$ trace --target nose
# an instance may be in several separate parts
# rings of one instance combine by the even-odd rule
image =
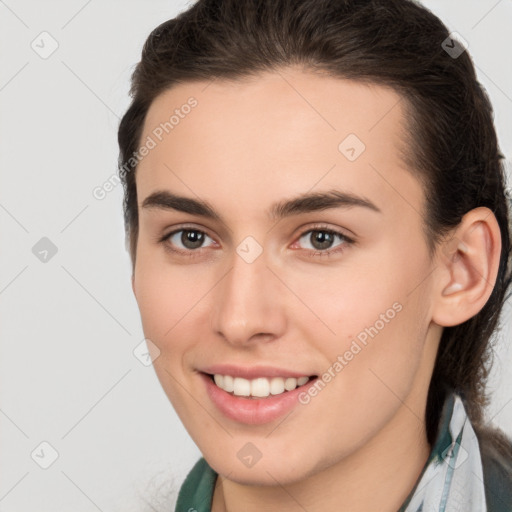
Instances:
[[[212,297],[213,304],[211,316],[211,326],[217,336],[221,336],[228,343],[238,346],[251,345],[258,341],[270,342],[281,337],[286,328],[286,319],[284,298],[282,286],[274,273],[267,266],[268,262],[265,251],[254,261],[248,262],[237,253],[233,254],[231,267],[215,288]]]

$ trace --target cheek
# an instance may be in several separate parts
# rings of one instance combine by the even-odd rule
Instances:
[[[354,252],[337,266],[319,267],[312,273],[302,272],[298,269],[288,270],[284,280],[294,283],[294,291],[303,304],[297,304],[297,308],[307,306],[308,323],[317,334],[324,334],[327,339],[331,338],[338,348],[346,340],[354,338],[360,333],[377,322],[377,327],[382,331],[382,322],[388,325],[387,320],[394,321],[397,310],[409,300],[408,294],[414,281],[414,276],[420,273],[417,268],[407,269],[393,252],[384,247],[371,252]],[[303,315],[295,318],[303,318]]]
[[[374,374],[380,375],[398,391],[405,391],[410,384],[421,361],[424,340],[428,323],[428,282],[418,276],[429,276],[429,261],[425,253],[413,248],[409,251],[396,251],[398,244],[390,243],[370,253],[359,253],[357,265],[348,263],[335,268],[321,269],[313,279],[296,273],[293,280],[297,293],[315,315],[307,314],[307,320],[301,320],[304,337],[315,344],[315,349],[322,352],[328,362],[328,367],[341,359],[343,378],[339,381],[358,385],[355,393],[370,394],[383,385]]]
[[[186,322],[187,316],[204,293],[200,282],[192,273],[177,266],[173,268],[168,265],[161,265],[156,263],[156,259],[142,253],[138,259],[135,274],[135,288],[137,301],[140,312],[145,335],[158,345],[162,351],[166,350],[170,344],[168,340],[173,339],[173,333],[182,322]]]
[[[179,383],[183,383],[187,353],[194,348],[198,323],[193,321],[201,305],[201,299],[206,293],[200,279],[190,277],[194,274],[178,266],[174,268],[167,264],[155,264],[158,257],[151,258],[142,252],[137,261],[135,275],[135,291],[145,338],[155,344],[159,352],[153,363],[154,370],[163,388],[174,407],[181,415],[186,413],[185,401]]]

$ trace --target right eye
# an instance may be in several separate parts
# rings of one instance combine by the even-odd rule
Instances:
[[[171,250],[181,253],[197,252],[197,249],[201,249],[203,244],[207,238],[214,242],[206,233],[198,229],[186,228],[181,228],[183,229],[176,230],[164,236],[160,241],[166,245]]]

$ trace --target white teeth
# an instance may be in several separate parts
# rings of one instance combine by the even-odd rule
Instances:
[[[297,386],[297,379],[295,378],[290,378],[292,377],[288,378],[287,378],[284,383],[284,386],[287,391],[290,391],[296,388]]]
[[[263,377],[250,380],[243,378],[226,375],[214,374],[214,381],[217,386],[227,392],[232,393],[237,396],[265,398],[271,395],[277,395],[285,392],[294,390],[298,386],[303,385],[309,381],[309,377],[294,378],[290,377],[286,378],[276,377],[270,379]]]
[[[234,389],[233,391],[236,396],[250,396],[251,392],[251,381],[248,380],[243,378],[236,377],[235,379],[234,377]]]
[[[270,394],[275,395],[283,393],[285,389],[284,384],[284,379],[279,377],[271,379],[270,384]]]
[[[265,397],[269,396],[270,390],[270,384],[267,378],[258,378],[251,381],[251,395],[255,397]]]
[[[228,392],[233,392],[234,390],[234,378],[228,375],[224,375],[226,376],[223,376],[223,386],[218,386]]]

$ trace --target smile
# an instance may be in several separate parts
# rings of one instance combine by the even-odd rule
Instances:
[[[318,377],[316,375],[308,376],[298,374],[294,376],[280,376],[277,369],[261,373],[267,373],[267,376],[258,376],[257,369],[249,371],[226,368],[211,373],[199,372],[199,375],[205,386],[207,395],[217,410],[227,419],[249,425],[260,425],[269,423],[289,414],[300,404],[299,395],[307,390],[309,386],[314,385]],[[235,374],[237,374],[245,374],[245,378]]]
[[[215,374],[213,377],[215,384],[221,389],[235,396],[244,397],[265,398],[271,395],[279,395],[286,392],[292,391],[298,387],[304,385],[309,381],[309,377],[305,376],[297,378],[291,377],[275,377],[271,378],[261,377],[249,380],[241,377],[235,377],[228,375]]]

